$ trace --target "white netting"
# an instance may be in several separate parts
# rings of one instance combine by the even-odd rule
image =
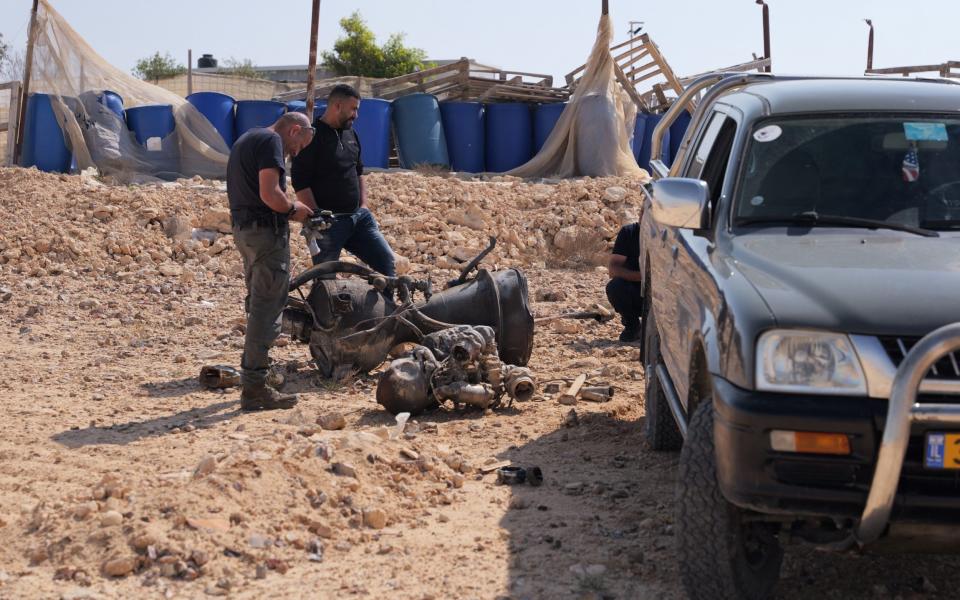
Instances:
[[[45,0],[39,1],[30,91],[50,94],[53,107],[79,169],[95,166],[103,173],[124,182],[146,181],[156,177],[167,179],[184,176],[224,177],[229,150],[217,131],[199,111],[180,96],[134,77],[109,64],[93,50]],[[172,134],[151,144],[149,149],[139,143],[124,121],[99,100],[105,89],[122,96],[125,109],[147,105],[171,105],[176,125]]]
[[[529,161],[508,173],[520,177],[630,176],[648,178],[647,172],[638,166],[630,147],[636,116],[636,106],[617,80],[614,71],[614,61],[609,49],[612,37],[612,25],[608,15],[603,15],[599,23],[596,41],[586,64],[586,68],[574,94],[540,152]]]

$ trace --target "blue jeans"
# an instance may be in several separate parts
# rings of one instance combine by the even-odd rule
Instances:
[[[360,207],[355,213],[337,216],[334,225],[323,233],[317,242],[321,252],[312,258],[314,264],[338,260],[344,248],[379,273],[392,277],[396,276],[394,254],[380,231],[377,223],[369,209]]]

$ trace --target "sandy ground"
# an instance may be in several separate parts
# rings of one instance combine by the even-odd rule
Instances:
[[[550,396],[493,412],[439,410],[419,417],[397,436],[391,416],[374,403],[375,374],[333,384],[316,378],[305,346],[288,342],[272,352],[301,401],[296,410],[245,414],[238,412],[238,391],[206,391],[196,381],[203,364],[238,365],[242,340],[242,285],[229,235],[197,246],[169,240],[158,220],[177,213],[197,223],[206,207],[224,203],[223,192],[208,184],[164,189],[116,188],[13,169],[0,170],[0,252],[0,358],[5,366],[0,388],[5,414],[0,450],[0,598],[92,598],[228,596],[238,598],[680,598],[671,508],[677,454],[650,452],[643,442],[643,371],[636,346],[617,343],[618,325],[587,322],[538,328],[531,365],[541,384],[587,373],[591,382],[610,382],[617,390],[611,403],[563,406]],[[778,593],[781,598],[951,598],[960,587],[960,561],[951,557],[840,556],[790,547]],[[549,315],[603,301],[604,272],[586,258],[554,247],[559,230],[579,221],[576,215],[551,231],[542,250],[533,242],[510,246],[488,266],[525,266],[535,315]],[[485,467],[502,460],[543,469],[544,485],[499,486]],[[426,240],[412,240],[410,272],[444,282],[451,273]],[[454,196],[459,184],[418,177],[415,187],[434,200]],[[408,214],[382,203],[376,214],[398,242]],[[373,180],[373,197],[397,193],[411,175],[377,175]],[[587,200],[601,206],[612,182],[586,182]],[[347,418],[344,430],[324,431],[316,420],[337,411]],[[533,237],[507,215],[489,220],[491,225]],[[497,202],[544,189],[513,183]],[[545,290],[565,292],[561,301],[536,301]],[[611,215],[601,234],[608,244],[617,220]],[[159,255],[144,257],[127,243],[153,249]],[[463,243],[473,248],[485,240],[477,233]]]

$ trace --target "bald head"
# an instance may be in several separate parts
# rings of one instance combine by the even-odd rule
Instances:
[[[305,114],[297,112],[289,112],[282,115],[271,127],[281,138],[285,153],[295,156],[312,141],[314,134],[309,118]]]

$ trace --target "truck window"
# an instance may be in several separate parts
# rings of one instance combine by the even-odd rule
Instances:
[[[717,209],[723,186],[725,174],[736,133],[736,123],[730,118],[720,113],[715,113],[703,137],[688,171],[688,176],[698,178],[707,183],[710,196],[710,223],[714,223]]]
[[[723,124],[727,117],[721,113],[714,113],[706,129],[699,142],[692,160],[687,169],[685,176],[693,178],[700,178],[703,167],[708,157]]]

